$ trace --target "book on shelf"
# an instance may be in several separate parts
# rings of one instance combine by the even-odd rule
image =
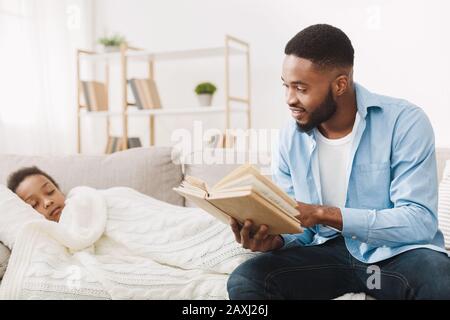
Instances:
[[[300,221],[294,217],[299,214],[296,208],[297,202],[287,194],[268,178],[262,175],[257,167],[249,164],[245,164],[234,170],[223,178],[211,188],[202,180],[198,178],[190,176],[186,176],[179,187],[174,188],[175,191],[195,204],[219,220],[228,224],[230,221],[230,217],[234,218],[242,225],[247,218],[253,221],[253,233],[263,224],[267,225],[269,234],[299,233],[303,232]]]
[[[231,134],[225,134],[221,133],[223,134],[217,134],[210,136],[207,142],[206,141],[206,146],[210,148],[233,148],[236,144],[237,138],[235,135]]]
[[[96,81],[81,81],[81,84],[85,106],[88,111],[104,111],[108,110],[108,94],[106,86],[104,83]]]
[[[105,151],[105,153],[110,154],[115,152],[124,150],[123,145],[123,137],[111,136],[108,138],[107,145]],[[142,147],[142,145],[141,141],[139,137],[129,137],[128,140],[128,148],[135,148]]]
[[[129,80],[128,80],[131,90],[135,99],[135,104],[138,109],[158,109],[162,107],[156,83],[153,79],[138,79],[134,78]]]
[[[128,139],[128,148],[135,148],[142,147],[141,140],[140,142],[140,138],[136,137],[131,137],[129,138]]]

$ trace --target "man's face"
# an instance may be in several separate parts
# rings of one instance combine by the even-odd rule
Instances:
[[[17,195],[23,200],[30,205],[47,219],[53,221],[58,222],[62,211],[65,205],[65,195],[48,179],[42,175],[33,175],[27,177],[21,182],[16,190]]]
[[[311,61],[291,55],[287,55],[284,60],[282,72],[282,77],[283,85],[286,89],[286,101],[289,106],[292,115],[301,131],[306,132],[318,126],[319,124],[328,120],[333,116],[337,108],[331,89],[331,75],[317,69]]]

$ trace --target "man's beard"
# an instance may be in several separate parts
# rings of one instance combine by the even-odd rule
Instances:
[[[333,98],[331,89],[330,87],[327,96],[317,109],[313,111],[310,115],[309,120],[306,124],[300,124],[298,121],[296,122],[298,130],[302,132],[307,132],[318,126],[319,124],[328,120],[333,116],[336,111],[337,106]]]

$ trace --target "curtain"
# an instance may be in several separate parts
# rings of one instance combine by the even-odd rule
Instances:
[[[82,25],[87,15],[82,13],[89,9],[86,0],[75,1],[53,0],[0,0],[0,153],[38,155],[60,155],[76,153],[76,48],[86,43],[86,30]]]

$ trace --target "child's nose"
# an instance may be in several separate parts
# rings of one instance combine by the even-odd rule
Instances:
[[[45,199],[44,203],[44,207],[47,208],[53,203],[53,200],[49,199]]]

